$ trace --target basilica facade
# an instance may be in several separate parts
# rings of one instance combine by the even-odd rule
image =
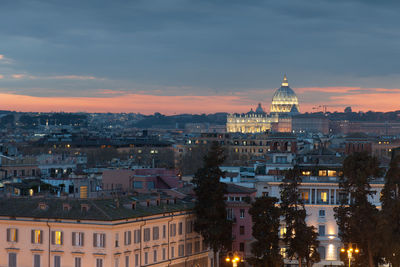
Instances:
[[[299,108],[298,99],[294,91],[289,86],[286,75],[285,74],[281,87],[276,90],[273,96],[271,105],[270,114],[266,114],[260,103],[254,112],[252,108],[249,112],[240,114],[236,113],[227,115],[227,132],[254,133],[263,133],[268,131],[291,132],[291,116],[294,115],[299,114]]]

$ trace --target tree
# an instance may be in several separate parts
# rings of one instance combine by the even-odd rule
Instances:
[[[194,223],[195,230],[203,236],[205,244],[211,247],[214,253],[214,263],[217,264],[217,252],[222,250],[227,249],[231,246],[232,238],[232,225],[230,221],[228,221],[225,201],[224,196],[226,193],[226,185],[220,182],[220,179],[224,174],[219,167],[225,160],[224,152],[222,148],[218,143],[214,142],[209,152],[204,158],[204,163],[202,168],[198,169],[193,179],[193,182],[195,186],[194,191],[197,196],[194,209],[196,216],[195,225]]]
[[[342,193],[341,205],[334,209],[335,213],[335,218],[339,228],[339,236],[343,243],[355,243],[360,250],[360,254],[355,263],[360,266],[365,266],[374,267],[379,257],[380,235],[377,230],[379,219],[379,212],[375,205],[369,202],[368,198],[375,193],[371,190],[370,182],[381,173],[378,160],[364,152],[362,153],[356,153],[346,158],[343,164],[343,174],[340,185]]]
[[[400,170],[399,166],[400,160],[400,155],[392,159],[389,170],[387,172],[385,178],[385,184],[382,193],[381,199],[382,205],[381,216],[379,222],[379,231],[383,240],[384,245],[381,251],[386,261],[394,267],[400,267]]]
[[[287,171],[284,179],[280,187],[282,213],[286,227],[286,232],[283,237],[283,240],[287,247],[286,253],[290,259],[297,258],[300,267],[301,267],[305,259],[307,266],[311,266],[312,262],[319,262],[319,254],[316,250],[320,243],[317,239],[318,235],[314,226],[307,226],[306,221],[307,216],[303,201],[300,196],[299,190],[298,188],[302,180],[301,179],[299,170],[297,166]]]
[[[249,210],[249,214],[251,215],[253,223],[252,230],[252,234],[256,241],[252,243],[251,250],[254,256],[248,260],[252,266],[259,267],[267,266],[272,267],[280,267],[283,263],[282,256],[280,255],[279,238],[279,232],[281,211],[277,205],[278,199],[273,197],[263,196],[264,197],[257,198]]]

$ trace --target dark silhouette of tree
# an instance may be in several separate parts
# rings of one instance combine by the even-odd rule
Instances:
[[[387,262],[391,264],[394,267],[400,267],[400,170],[399,166],[400,162],[400,156],[396,156],[391,161],[389,170],[387,172],[385,178],[385,184],[382,193],[381,200],[382,204],[381,217],[379,227],[379,232],[383,238],[382,243],[385,244],[382,248],[382,254]]]
[[[252,234],[256,241],[251,244],[251,250],[254,256],[248,259],[248,261],[252,266],[259,267],[267,266],[272,267],[280,267],[283,263],[282,256],[280,255],[279,236],[280,219],[281,213],[280,208],[276,205],[279,199],[272,197],[265,196],[256,199],[249,210],[249,214],[251,215],[253,223],[252,230]]]
[[[225,174],[219,168],[225,159],[224,152],[221,146],[216,142],[214,142],[208,154],[204,158],[204,163],[202,168],[198,169],[194,177],[193,182],[195,186],[194,190],[197,198],[195,204],[194,211],[196,215],[195,225],[195,230],[203,236],[205,244],[206,244],[214,251],[214,267],[217,263],[217,255],[218,251],[222,251],[231,247],[232,239],[232,224],[227,218],[226,204],[225,203],[224,196],[226,193],[226,185],[220,182],[220,177]]]
[[[335,216],[339,229],[339,236],[343,243],[355,243],[360,249],[360,254],[355,260],[356,266],[365,266],[374,267],[377,263],[377,259],[379,259],[379,248],[382,244],[378,241],[382,238],[378,232],[379,212],[377,208],[367,198],[373,196],[375,192],[371,190],[370,182],[381,174],[381,170],[377,159],[368,155],[366,152],[362,153],[356,153],[346,158],[343,164],[343,176],[341,179],[340,187],[344,196],[341,200],[341,205],[335,209]],[[349,200],[347,196],[351,196]]]
[[[307,266],[311,266],[312,262],[319,262],[319,254],[316,250],[320,243],[317,239],[318,235],[314,226],[307,226],[306,221],[307,216],[303,201],[300,196],[299,190],[298,188],[302,180],[301,179],[299,170],[296,165],[294,168],[287,171],[284,180],[280,186],[281,202],[281,208],[286,228],[286,232],[283,237],[283,240],[286,245],[286,252],[288,257],[292,259],[295,258],[299,261],[299,267],[302,267],[303,262],[306,261]]]

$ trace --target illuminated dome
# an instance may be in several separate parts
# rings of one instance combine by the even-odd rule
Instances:
[[[299,113],[299,108],[298,99],[294,91],[289,87],[288,82],[286,75],[285,74],[282,84],[280,88],[276,90],[272,99],[271,109],[271,113],[280,114],[280,113],[295,114]]]

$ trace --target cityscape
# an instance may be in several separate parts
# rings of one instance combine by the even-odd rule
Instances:
[[[0,2],[0,20],[5,27],[0,32],[0,267],[340,267],[400,267],[400,89],[398,20],[399,3],[377,3],[370,1],[262,1],[258,2],[169,0],[163,1],[24,1]]]

